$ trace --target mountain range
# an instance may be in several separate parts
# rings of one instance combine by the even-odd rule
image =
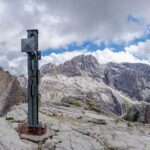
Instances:
[[[112,87],[117,90],[122,91],[123,93],[128,95],[133,100],[142,101],[142,100],[146,101],[150,101],[150,66],[146,64],[134,63],[117,63],[99,64],[95,57],[91,55],[80,55],[64,63],[57,66],[53,64],[50,63],[45,65],[41,67],[41,73],[45,75],[45,74],[50,75],[56,75],[61,74],[68,77],[83,76],[88,76],[94,78],[95,80],[104,82],[107,85]]]
[[[90,106],[96,111],[103,112],[108,114],[112,113],[120,116],[125,114],[133,114],[135,115],[135,120],[142,122],[149,122],[149,111],[145,111],[149,109],[150,95],[150,66],[146,64],[134,63],[113,63],[101,64],[97,61],[95,57],[91,55],[80,55],[59,65],[55,65],[50,63],[45,65],[41,67],[41,73],[42,77],[41,82],[41,88],[42,98],[45,101],[49,100],[58,101],[64,104],[73,103],[80,105],[86,109]],[[148,109],[142,109],[146,107]],[[134,111],[132,113],[130,111]]]

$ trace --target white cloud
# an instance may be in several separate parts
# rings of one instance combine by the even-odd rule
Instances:
[[[13,41],[15,49],[19,49],[20,48],[17,42],[21,37],[26,34],[25,30],[29,28],[38,28],[40,32],[40,48],[43,49],[50,48],[54,48],[68,44],[71,42],[82,42],[88,39],[100,39],[100,41],[107,41],[111,40],[118,41],[122,40],[127,42],[132,39],[141,35],[146,28],[146,24],[150,22],[149,2],[145,0],[144,1],[130,0],[123,1],[117,0],[92,0],[94,1],[88,0],[63,0],[59,1],[43,0],[29,0],[25,1],[21,0],[16,0],[12,2],[11,0],[1,0],[0,10],[1,18],[0,23],[1,29],[6,32],[2,32],[1,37],[9,46],[9,38],[13,39]],[[136,16],[140,18],[144,18],[145,22],[141,25],[135,23],[127,22],[127,19],[129,14]],[[13,32],[13,38],[11,38],[12,34],[10,30]],[[17,39],[15,42],[14,40]]]
[[[150,61],[146,60],[139,59],[129,52],[125,51],[117,52],[112,51],[114,50],[109,49],[105,49],[103,50],[99,50],[92,52],[90,52],[86,50],[76,51],[60,53],[60,54],[53,53],[47,56],[43,56],[42,58],[41,65],[42,67],[42,65],[50,62],[57,65],[63,63],[68,60],[72,59],[74,57],[82,54],[89,55],[89,54],[93,55],[97,59],[100,64],[104,64],[110,62],[122,63],[122,62],[139,63],[143,63],[150,64]]]
[[[131,54],[131,53],[123,51],[117,52],[115,52],[110,49],[106,49],[102,51],[100,50],[95,51],[97,52],[92,52],[91,54],[96,57],[100,64],[101,63],[115,62],[118,63],[124,62],[137,63],[148,63],[147,61],[143,60],[141,60]]]
[[[132,45],[128,47],[125,48],[126,52],[128,52],[140,58],[150,59],[150,40],[146,40],[145,42],[140,42],[136,45]]]
[[[122,41],[126,43],[136,37],[141,36],[146,29],[146,25],[150,23],[150,10],[149,12],[150,1],[144,0],[126,0],[124,1],[116,0],[63,0],[59,1],[55,0],[14,0],[16,1],[8,0],[1,0],[0,3],[0,53],[0,65],[14,72],[23,72],[16,63],[20,63],[25,64],[21,58],[23,55],[20,51],[20,39],[26,37],[26,29],[35,28],[39,28],[39,46],[40,50],[52,48],[64,47],[72,42],[81,43],[86,40],[92,40],[99,43],[103,41],[107,43],[111,41],[119,42]],[[131,22],[127,22],[128,15],[132,15],[140,19],[141,17],[144,21],[141,25]],[[5,57],[5,61],[1,61],[3,60],[3,56]],[[127,54],[127,50],[125,53]]]
[[[68,60],[72,59],[74,57],[82,54],[86,54],[88,52],[85,50],[81,50],[79,51],[67,52],[56,54],[57,53],[53,53],[47,56],[43,56],[41,62],[40,61],[40,66],[44,65],[45,64],[50,62],[57,65],[63,63]]]

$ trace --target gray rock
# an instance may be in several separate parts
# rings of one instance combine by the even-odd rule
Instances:
[[[1,78],[0,83],[0,114],[2,115],[8,111],[9,111],[10,107],[14,105],[16,105],[22,102],[25,102],[26,100],[26,95],[24,91],[20,85],[16,77],[11,75],[9,72],[5,71],[1,68],[0,69],[0,80]]]
[[[140,105],[140,111],[139,109],[140,114],[139,115],[138,122],[146,123],[150,123],[150,104],[145,102],[142,102]]]
[[[50,74],[54,75],[57,74],[57,66],[51,63],[49,63],[44,65],[40,68],[41,74]]]
[[[21,140],[17,132],[12,128],[11,129],[11,125],[4,120],[4,118],[0,118],[0,138],[1,136],[0,141],[0,149],[3,150],[35,150],[37,149],[37,145],[36,145],[33,143],[27,141],[25,142]]]
[[[150,79],[149,73],[150,71],[150,66],[146,64],[138,64],[124,63],[120,64],[114,63],[108,63],[106,66],[104,73],[104,82],[110,86],[111,86],[116,89],[123,92],[134,100],[143,101],[150,101]]]
[[[70,106],[81,107],[85,109],[93,110],[93,111],[101,113],[110,114],[122,115],[124,113],[126,106],[127,108],[128,103],[132,102],[131,100],[125,97],[118,92],[109,87],[102,82],[99,82],[90,77],[85,77],[81,76],[75,77],[67,77],[62,75],[52,76],[47,75],[42,77],[40,86],[41,96],[41,100],[43,103],[48,102],[60,103],[64,105],[69,104]]]

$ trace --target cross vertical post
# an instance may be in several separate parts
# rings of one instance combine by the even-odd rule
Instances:
[[[38,86],[39,76],[38,61],[40,58],[40,52],[38,50],[38,30],[27,30],[28,34],[28,39],[33,38],[34,46],[32,47],[33,49],[34,50],[30,52],[27,52],[28,56],[28,123],[29,127],[34,128],[34,127],[38,127],[39,123],[38,118],[38,107],[39,99]]]
[[[27,93],[28,105],[28,125],[31,129],[32,128],[38,127],[39,123],[38,118],[38,107],[39,99],[38,86],[39,76],[38,61],[41,57],[41,53],[38,50],[38,30],[27,30],[28,33],[27,38],[28,39],[22,39],[22,52],[26,52],[28,55],[28,89]]]
[[[42,135],[46,133],[47,127],[45,124],[43,128],[43,126],[42,123],[39,123],[39,116],[38,112],[39,106],[39,84],[39,65],[38,63],[41,58],[41,53],[42,52],[38,51],[38,30],[35,29],[31,30],[27,30],[27,32],[28,34],[26,39],[22,39],[21,42],[21,50],[22,52],[26,52],[28,56],[28,83],[27,92],[28,110],[28,123],[23,124],[19,127],[19,131],[22,135],[23,134]]]

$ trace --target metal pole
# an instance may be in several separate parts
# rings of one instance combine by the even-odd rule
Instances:
[[[27,30],[28,34],[28,38],[27,39],[23,39],[22,44],[22,52],[26,52],[28,55],[28,93],[27,99],[28,97],[28,126],[32,128],[38,127],[39,126],[38,113],[39,95],[38,90],[39,72],[39,68],[38,70],[39,64],[38,66],[38,61],[41,57],[41,53],[38,50],[38,30]]]

